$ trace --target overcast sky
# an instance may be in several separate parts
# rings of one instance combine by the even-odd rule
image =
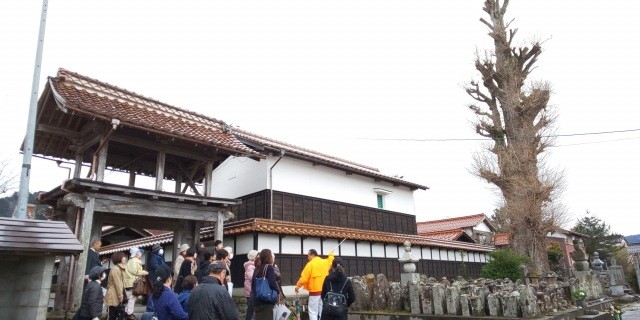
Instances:
[[[472,65],[476,52],[482,53],[492,45],[481,22],[483,1],[187,1],[105,1],[67,0],[49,2],[41,79],[41,84],[61,67],[182,108],[189,109],[266,136],[379,168],[384,174],[404,176],[405,180],[429,186],[431,190],[415,192],[417,221],[481,213],[492,214],[498,200],[491,186],[470,173],[473,154],[482,148],[481,141],[408,141],[384,139],[477,139],[471,123],[475,116],[466,107],[471,101],[462,89],[466,81],[479,78]],[[565,171],[566,189],[561,200],[575,219],[590,211],[610,224],[613,231],[627,235],[640,233],[638,218],[638,173],[640,134],[637,78],[640,73],[638,36],[640,4],[633,1],[513,0],[507,15],[518,29],[519,43],[542,40],[544,52],[531,79],[551,82],[554,91],[550,104],[559,116],[555,131],[563,136],[556,140],[557,147],[550,149],[549,166]],[[21,158],[17,151],[25,133],[37,39],[41,1],[0,1],[0,131],[0,157],[11,159],[18,174]],[[49,161],[34,160],[31,190],[49,190],[66,178],[67,172]]]

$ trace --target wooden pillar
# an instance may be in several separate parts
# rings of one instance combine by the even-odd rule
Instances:
[[[183,244],[187,244],[192,248],[200,238],[199,233],[201,226],[201,222],[192,221],[188,220],[180,220],[174,227],[173,242],[175,251],[174,258],[178,253],[179,247]]]
[[[84,274],[86,266],[93,222],[95,202],[95,198],[91,197],[88,197],[84,210],[79,234],[78,235],[78,239],[84,249],[80,255],[75,266],[74,279],[69,279],[74,282],[73,291],[73,296],[71,310],[77,310],[80,306],[84,282]]]
[[[98,161],[96,175],[96,181],[104,181],[104,175],[106,167],[107,156],[108,148],[108,141],[105,141],[101,139],[101,143],[104,143],[104,145],[100,152],[98,156]]]
[[[178,168],[176,171],[175,169],[175,193],[182,193],[182,186],[183,176]]]
[[[129,179],[128,186],[133,187],[135,187],[136,173],[133,167],[130,166],[129,169]]]
[[[82,154],[76,154],[75,163],[74,169],[73,178],[80,178],[81,174],[81,173],[83,158]]]
[[[224,212],[220,211],[218,212],[217,213],[217,217],[215,233],[215,240],[223,240],[223,236],[224,220],[225,215]]]
[[[158,151],[156,167],[156,179],[155,190],[160,191],[162,191],[162,186],[164,178],[164,174],[165,162],[166,154],[164,151],[160,150],[161,151]]]
[[[205,170],[205,177],[204,182],[205,180],[205,186],[204,195],[208,197],[212,197],[212,180],[213,166],[213,162],[210,161],[206,163]]]
[[[104,218],[104,214],[100,212],[94,212],[93,218],[93,222],[91,230],[90,239],[89,244],[90,244],[95,240],[101,239],[101,236]]]

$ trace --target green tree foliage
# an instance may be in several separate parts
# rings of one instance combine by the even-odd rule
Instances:
[[[482,268],[481,273],[482,277],[493,279],[501,279],[508,278],[514,281],[523,277],[523,270],[520,265],[531,263],[530,258],[519,255],[510,249],[499,249],[489,253],[491,261]]]
[[[547,246],[547,254],[551,271],[559,273],[563,270],[563,266],[561,265],[561,261],[564,255],[563,251],[561,247],[558,243],[552,243]]]
[[[616,239],[620,237],[611,233],[610,226],[599,218],[587,211],[585,216],[584,216],[577,221],[576,225],[572,230],[579,233],[587,235],[589,237],[583,240],[586,252],[590,256],[592,256],[594,252],[598,252],[601,259],[604,259],[613,255],[619,248],[615,247]]]

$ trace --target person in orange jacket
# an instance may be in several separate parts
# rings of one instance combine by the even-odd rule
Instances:
[[[307,256],[309,261],[304,268],[298,281],[295,288],[295,292],[298,293],[300,287],[304,287],[309,292],[308,305],[309,320],[316,320],[320,319],[322,307],[322,302],[321,297],[322,289],[325,278],[328,274],[334,259],[334,255],[333,251],[329,251],[329,256],[325,259],[319,257],[317,251],[314,249],[310,249]]]

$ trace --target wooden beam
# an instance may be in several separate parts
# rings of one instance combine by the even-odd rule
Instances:
[[[211,211],[223,211],[225,212],[229,210],[218,203],[208,205],[199,205],[186,203],[182,202],[178,203],[174,202],[159,200],[154,200],[137,198],[133,198],[126,196],[113,195],[96,193],[92,192],[88,192],[84,194],[88,197],[92,197],[101,200],[108,200],[124,202],[133,202],[150,206],[157,205],[177,209],[186,209],[196,211],[210,212]]]
[[[165,143],[151,141],[138,138],[131,137],[115,133],[117,134],[112,135],[111,140],[121,143],[147,149],[158,151],[163,150],[167,153],[190,159],[201,161],[210,161],[215,160],[215,157],[207,155],[197,154],[192,151],[186,150],[182,150],[174,146],[163,144]]]
[[[97,211],[121,214],[134,216],[153,217],[163,219],[181,219],[203,221],[218,221],[220,215],[224,216],[223,211],[216,208],[207,208],[210,210],[198,210],[191,208],[181,208],[178,210],[174,207],[167,206],[158,204],[154,204],[150,201],[124,201],[100,199],[96,200],[95,209]]]
[[[79,154],[76,154],[74,169],[73,178],[80,178],[83,161],[83,156],[81,153],[77,153]]]
[[[147,217],[129,216],[116,214],[104,213],[105,221],[108,221],[108,224],[113,226],[146,229],[166,230],[171,231],[176,225],[179,221],[171,219],[159,219],[156,217],[151,218]]]
[[[67,138],[71,140],[76,140],[81,138],[81,136],[79,132],[75,131],[54,126],[43,124],[38,124],[35,130],[45,133],[60,136]]]
[[[128,186],[133,187],[135,187],[136,173],[132,166],[129,166],[129,179]]]

